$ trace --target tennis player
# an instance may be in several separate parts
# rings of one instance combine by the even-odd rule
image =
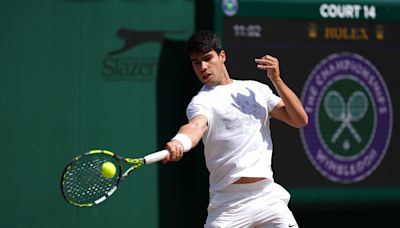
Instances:
[[[171,153],[163,161],[167,162],[180,160],[185,152],[197,145],[202,138],[207,168],[210,173],[209,182],[210,200],[208,208],[208,216],[204,227],[227,227],[231,228],[246,227],[279,228],[298,227],[295,219],[288,206],[290,195],[284,188],[274,182],[271,161],[273,148],[271,139],[269,119],[274,118],[284,122],[296,128],[304,127],[308,123],[308,118],[298,97],[283,81],[280,75],[278,59],[269,55],[254,60],[256,68],[267,71],[266,75],[272,82],[278,94],[276,96],[267,85],[251,80],[236,80],[231,78],[225,65],[227,56],[216,33],[209,31],[200,31],[193,34],[187,42],[187,51],[192,63],[193,68],[203,87],[191,101],[187,108],[188,123],[180,127],[176,136],[166,144],[166,149]]]

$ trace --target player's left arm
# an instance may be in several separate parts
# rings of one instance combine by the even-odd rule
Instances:
[[[270,113],[270,117],[278,119],[294,127],[299,128],[306,126],[308,122],[308,117],[300,100],[296,94],[287,86],[280,76],[279,62],[277,58],[267,55],[259,59],[256,59],[257,67],[262,70],[267,70],[267,75],[273,84],[278,94],[282,99],[275,107]]]

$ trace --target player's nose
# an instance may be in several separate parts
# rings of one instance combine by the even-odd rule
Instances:
[[[207,71],[207,66],[208,68],[207,63],[208,62],[202,61],[200,65],[200,67],[203,73],[206,69]]]

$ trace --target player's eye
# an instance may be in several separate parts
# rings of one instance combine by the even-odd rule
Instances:
[[[192,61],[192,65],[196,66],[199,65],[200,65],[200,61],[199,61],[195,60],[197,61]]]

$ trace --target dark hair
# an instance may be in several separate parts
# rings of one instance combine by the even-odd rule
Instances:
[[[213,50],[217,52],[219,54],[222,49],[221,41],[217,34],[215,32],[206,30],[202,30],[192,34],[190,38],[188,40],[186,44],[186,53],[189,55],[195,52],[201,52],[205,53]]]

